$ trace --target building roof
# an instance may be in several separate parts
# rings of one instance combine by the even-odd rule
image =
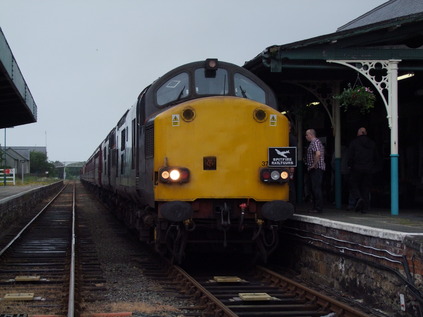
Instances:
[[[7,152],[8,156],[14,156],[18,155],[23,158],[27,160],[31,159],[30,158],[30,153],[33,152],[39,152],[47,155],[47,148],[44,146],[13,146],[7,148]]]
[[[19,160],[19,161],[23,160],[28,161],[30,160],[30,152],[29,150],[23,151],[22,150],[18,151],[13,148],[9,147],[6,151],[6,155],[11,158],[15,160]]]
[[[423,12],[423,0],[390,0],[351,21],[340,27],[339,27],[337,31],[342,31],[360,27],[377,23],[384,21],[394,20],[399,18],[403,18],[412,15]]]
[[[0,128],[5,128],[36,122],[37,120],[37,106],[21,72],[17,63],[2,31],[0,27]]]
[[[311,79],[324,78],[328,73],[322,74],[322,69],[335,71],[339,70],[339,66],[327,63],[327,60],[381,60],[398,59],[402,61],[399,65],[400,71],[408,71],[412,68],[422,70],[423,56],[423,12],[418,12],[410,15],[366,25],[287,44],[270,46],[253,59],[247,62],[244,66],[263,79],[267,73],[275,73],[285,72],[285,78],[289,80],[289,77],[296,79],[300,77]],[[345,71],[326,79],[332,80],[345,78]],[[291,69],[293,78],[288,73]],[[384,9],[383,5],[377,8]],[[401,0],[406,2],[411,0]],[[297,71],[301,68],[301,73]]]

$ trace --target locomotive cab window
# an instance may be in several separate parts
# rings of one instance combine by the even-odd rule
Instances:
[[[197,95],[226,95],[228,92],[228,72],[224,69],[216,69],[212,74],[204,68],[200,68],[195,70],[195,87]]]
[[[254,82],[248,78],[238,73],[237,72],[234,76],[235,95],[239,97],[250,99],[265,104],[266,102],[266,96],[265,91]]]
[[[180,100],[187,97],[189,93],[189,77],[187,73],[181,73],[172,78],[163,84],[157,91],[156,96],[158,106],[162,106],[171,102]]]

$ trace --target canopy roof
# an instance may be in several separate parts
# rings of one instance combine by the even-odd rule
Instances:
[[[36,122],[37,118],[37,107],[30,91],[25,81],[4,35],[0,28],[0,128],[5,128],[30,123]]]
[[[418,12],[409,15],[397,17],[384,21],[368,24],[354,28],[341,27],[338,32],[288,44],[270,46],[253,59],[245,63],[244,67],[254,72],[272,86],[281,80],[347,80],[356,75],[354,71],[336,64],[328,63],[327,60],[387,60],[391,59],[402,60],[399,64],[399,73],[412,71],[421,74],[423,70],[423,12]],[[385,10],[387,6],[380,6],[379,8]],[[392,5],[398,1],[389,1]],[[372,21],[367,14],[367,21]],[[377,10],[371,12],[376,14]]]

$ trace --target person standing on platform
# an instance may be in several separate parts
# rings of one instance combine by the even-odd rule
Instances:
[[[305,137],[310,143],[307,150],[307,159],[306,163],[309,175],[310,182],[313,201],[313,209],[308,212],[315,213],[321,213],[323,210],[323,198],[322,187],[323,177],[325,169],[324,152],[324,147],[320,140],[317,138],[316,133],[314,129],[307,129]]]
[[[370,191],[372,180],[372,175],[374,172],[377,159],[375,142],[368,137],[366,129],[362,127],[358,129],[357,136],[351,143],[349,148],[348,165],[351,171],[350,174],[351,196],[355,202],[356,200],[355,211],[365,213],[365,211],[369,209],[370,205]]]

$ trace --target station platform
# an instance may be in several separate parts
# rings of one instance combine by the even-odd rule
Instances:
[[[362,227],[363,231],[366,228],[373,228],[381,230],[398,232],[409,235],[423,235],[423,210],[413,209],[399,210],[399,215],[393,216],[389,209],[373,209],[365,213],[355,212],[354,210],[348,211],[345,209],[338,209],[327,205],[322,213],[310,213],[306,211],[311,208],[309,204],[296,206],[296,212],[293,219],[302,220],[318,223],[327,224],[335,222],[338,226],[342,226],[342,224],[347,224],[350,226]]]
[[[12,186],[14,185],[6,186],[0,186],[0,204],[1,204],[3,200],[8,200],[14,196],[16,196],[27,192],[32,190],[36,188],[42,187],[44,185],[35,184],[31,184],[33,185],[24,185],[20,186],[18,185]]]
[[[311,281],[316,285],[352,296],[358,302],[363,303],[363,307],[375,309],[387,316],[415,316],[415,302],[423,303],[421,292],[421,284],[423,273],[423,210],[415,209],[400,209],[398,215],[391,215],[391,210],[373,208],[366,213],[338,209],[328,204],[324,205],[322,213],[309,213],[310,204],[296,205],[296,213],[281,225],[281,248],[276,255],[276,263],[283,263],[303,279]],[[410,314],[402,314],[405,310]]]
[[[0,186],[0,232],[3,231],[21,218],[26,216],[29,213],[34,210],[34,207],[44,199],[57,193],[63,185],[62,180],[51,184],[35,183],[30,185]]]

